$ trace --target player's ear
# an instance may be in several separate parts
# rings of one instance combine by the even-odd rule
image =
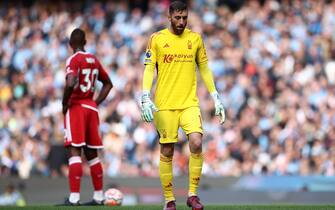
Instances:
[[[83,45],[86,45],[87,42],[85,38]]]

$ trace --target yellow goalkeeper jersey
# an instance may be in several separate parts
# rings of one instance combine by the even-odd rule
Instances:
[[[193,32],[186,28],[181,35],[176,35],[172,33],[166,28],[152,35],[148,43],[144,62],[146,65],[151,64],[155,65],[157,70],[157,81],[155,95],[155,103],[159,110],[184,109],[193,106],[199,106],[198,99],[196,93],[197,85],[196,66],[208,61],[205,48],[200,34]]]

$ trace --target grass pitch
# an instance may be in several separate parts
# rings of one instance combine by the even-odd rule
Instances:
[[[335,210],[335,205],[206,205],[204,210]],[[122,210],[161,210],[163,206],[159,205],[142,205],[130,206],[112,207],[106,206],[92,207],[88,206],[70,207],[72,206],[67,207],[53,206],[44,205],[42,206],[37,206],[15,207],[0,207],[0,210],[72,210],[76,209],[89,210],[105,210],[109,209]],[[191,208],[181,204],[177,204],[177,210],[191,210]]]

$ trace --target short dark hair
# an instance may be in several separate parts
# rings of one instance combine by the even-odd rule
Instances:
[[[178,11],[182,11],[187,10],[187,4],[182,1],[176,0],[178,1],[174,1],[170,4],[169,9],[169,14],[171,15],[173,12]]]
[[[85,32],[81,29],[79,28],[77,28],[73,30],[70,36],[70,43],[77,45],[85,45],[86,40],[85,37]]]

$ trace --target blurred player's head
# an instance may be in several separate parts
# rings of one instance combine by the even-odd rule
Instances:
[[[69,43],[71,47],[74,51],[79,50],[83,50],[86,43],[85,32],[82,30],[78,28],[77,28],[73,30],[70,36],[70,40]]]
[[[182,34],[187,24],[188,11],[187,6],[184,2],[180,1],[174,1],[170,4],[169,9],[169,18],[171,25],[171,29],[173,30],[174,34],[178,35]]]

